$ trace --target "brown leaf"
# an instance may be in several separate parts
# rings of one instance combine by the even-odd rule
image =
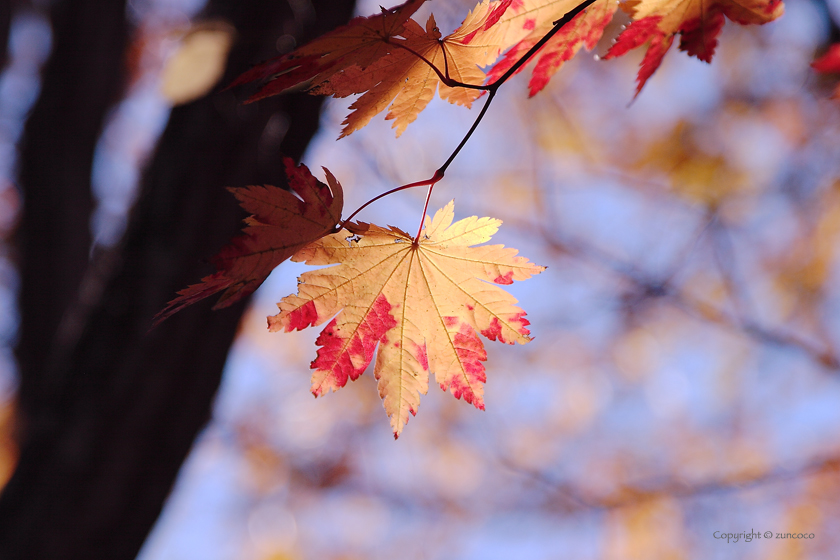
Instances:
[[[269,185],[229,189],[240,202],[241,206],[252,214],[246,221],[247,227],[211,260],[219,271],[202,279],[201,283],[192,285],[178,292],[178,296],[155,316],[154,326],[185,307],[221,291],[225,291],[212,309],[226,307],[242,299],[256,290],[276,266],[306,245],[330,233],[341,219],[343,203],[343,191],[340,184],[328,170],[324,169],[329,186],[316,180],[305,165],[295,166],[291,158],[283,158],[291,189],[300,199],[291,192]]]

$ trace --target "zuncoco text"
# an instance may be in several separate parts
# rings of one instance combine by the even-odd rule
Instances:
[[[775,537],[773,531],[765,531],[763,534],[752,530],[748,533],[744,532],[740,533],[725,533],[721,531],[715,531],[712,536],[716,539],[725,539],[729,542],[737,542],[742,539],[746,542],[750,542],[754,539],[771,539]],[[775,533],[776,539],[811,539],[815,538],[815,533]]]

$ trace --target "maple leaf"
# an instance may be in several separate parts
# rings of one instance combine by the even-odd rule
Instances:
[[[285,55],[275,58],[256,66],[239,76],[229,87],[261,80],[270,80],[261,89],[246,101],[251,102],[286,91],[291,88],[307,83],[314,87],[326,81],[334,74],[354,65],[365,68],[393,50],[390,39],[400,34],[406,21],[427,0],[408,0],[403,4],[371,16],[354,18],[348,23]]]
[[[341,138],[361,128],[393,101],[385,120],[392,120],[398,138],[406,128],[429,103],[438,89],[441,99],[469,108],[472,102],[482,94],[481,90],[448,86],[442,83],[433,66],[455,81],[468,84],[479,85],[485,81],[485,73],[478,68],[494,62],[500,53],[494,25],[513,0],[499,2],[483,2],[467,15],[461,26],[443,39],[431,14],[424,29],[413,20],[407,20],[401,39],[395,39],[394,44],[398,46],[393,53],[368,68],[353,67],[332,78],[326,83],[314,89],[313,93],[345,97],[352,94],[365,93],[350,106],[352,111],[343,124]]]
[[[426,221],[419,243],[397,228],[360,223],[349,226],[355,237],[344,231],[323,238],[300,250],[292,259],[312,265],[337,265],[305,273],[300,277],[298,294],[287,296],[278,305],[280,313],[268,318],[270,330],[287,332],[321,324],[333,317],[315,342],[320,348],[312,365],[312,393],[318,397],[360,377],[378,348],[374,373],[395,437],[399,436],[410,414],[416,414],[421,394],[427,393],[429,371],[433,372],[441,388],[484,410],[483,392],[485,351],[477,334],[509,344],[529,342],[526,314],[515,305],[516,299],[497,285],[526,279],[545,269],[518,255],[516,250],[499,245],[473,247],[489,240],[501,223],[499,219],[470,217],[452,224],[455,205],[451,202]]]
[[[512,67],[551,30],[555,22],[580,4],[579,0],[541,0],[527,1],[520,0],[512,4],[497,24],[500,44],[505,48],[513,45],[488,73],[488,82],[494,82]],[[598,0],[576,16],[567,24],[539,50],[529,86],[529,96],[533,96],[544,88],[554,74],[584,46],[590,51],[595,47],[619,6],[614,0]],[[523,70],[524,66],[516,72]]]
[[[705,62],[711,62],[717,43],[717,39],[727,18],[742,25],[767,23],[781,16],[784,11],[782,0],[632,0],[621,5],[635,19],[619,36],[604,58],[614,58],[650,41],[637,77],[637,96],[646,82],[659,66],[677,34],[681,35],[679,49]]]
[[[817,72],[824,73],[840,73],[840,43],[837,43],[830,46],[828,51],[821,57],[813,62],[811,65]]]
[[[166,308],[155,316],[154,326],[185,307],[221,291],[225,291],[212,309],[224,308],[242,299],[256,290],[275,267],[309,243],[330,233],[341,219],[343,192],[341,185],[328,170],[324,168],[328,186],[315,179],[305,165],[296,166],[291,158],[283,159],[290,187],[300,198],[289,191],[270,185],[229,189],[239,201],[242,207],[253,215],[246,219],[243,235],[236,237],[210,261],[217,267],[217,272],[178,292],[178,297],[169,302]]]
[[[828,51],[821,57],[813,62],[811,66],[816,71],[820,73],[840,73],[840,43],[837,43],[830,46]],[[833,95],[834,98],[840,98],[840,86],[838,86]]]
[[[253,101],[297,87],[303,87],[312,94],[339,97],[364,94],[352,104],[340,137],[346,136],[366,125],[372,118],[391,104],[387,119],[392,121],[398,137],[432,99],[438,86],[440,97],[452,103],[468,106],[482,93],[478,90],[445,86],[431,65],[458,82],[480,85],[486,76],[478,67],[494,62],[500,53],[493,27],[512,0],[480,3],[466,18],[458,29],[443,39],[432,14],[424,28],[409,18],[425,0],[412,0],[397,7],[367,18],[356,18],[347,25],[333,31],[289,54],[264,63],[241,75],[230,87],[266,78],[271,80],[247,101]]]

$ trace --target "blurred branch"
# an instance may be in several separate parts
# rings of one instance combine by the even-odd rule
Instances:
[[[736,270],[736,261],[730,236],[725,224],[718,219],[714,219],[711,223],[711,245],[715,263],[723,279],[727,292],[736,314],[740,319],[752,315],[753,308],[743,283]]]
[[[673,479],[657,479],[623,484],[620,489],[609,495],[598,496],[582,492],[572,484],[555,481],[542,472],[521,467],[506,460],[500,460],[505,467],[518,474],[529,478],[539,483],[550,491],[543,501],[544,509],[559,510],[566,514],[584,511],[610,510],[644,503],[649,501],[666,497],[685,499],[708,495],[739,492],[763,486],[790,481],[823,473],[840,473],[840,455],[829,455],[812,460],[795,469],[775,469],[764,472],[745,471],[731,476],[694,483]]]
[[[583,261],[593,262],[619,276],[631,284],[633,290],[624,296],[625,305],[636,306],[644,300],[652,298],[662,298],[694,316],[744,334],[761,343],[787,347],[799,350],[821,365],[836,372],[840,372],[840,361],[832,348],[821,348],[797,334],[766,327],[749,317],[738,317],[719,307],[691,296],[674,288],[668,277],[660,278],[650,276],[631,263],[625,262],[579,239],[561,238],[556,231],[549,231],[543,226],[540,231],[548,247],[559,254],[570,256]]]
[[[673,286],[673,278],[684,264],[708,230],[719,234],[722,227],[715,211],[707,211],[691,244],[681,252],[679,260],[668,274],[653,276],[640,269],[634,264],[620,259],[581,239],[562,234],[557,226],[561,222],[553,213],[553,207],[540,189],[536,189],[536,206],[543,214],[537,225],[533,222],[519,224],[523,228],[540,234],[549,248],[556,253],[594,264],[618,276],[633,288],[623,296],[624,306],[634,307],[651,298],[663,298],[692,315],[746,335],[761,343],[787,347],[799,350],[821,365],[836,372],[840,372],[840,361],[835,350],[828,345],[822,347],[794,333],[766,327],[745,313],[743,309],[741,291],[736,285],[731,268],[734,261],[730,246],[723,248],[716,242],[715,251],[716,261],[723,274],[730,294],[736,306],[736,314],[682,292]]]
[[[583,491],[575,484],[556,480],[543,471],[522,466],[507,458],[496,457],[495,461],[510,472],[539,484],[540,508],[565,515],[584,512],[596,512],[638,505],[662,498],[688,499],[705,496],[741,492],[769,485],[789,482],[825,473],[836,475],[840,472],[840,453],[832,453],[811,460],[795,468],[776,468],[760,471],[752,469],[702,481],[690,481],[662,477],[622,483],[616,491],[604,495]],[[457,497],[436,494],[431,492],[409,498],[402,492],[392,490],[374,480],[360,478],[355,471],[351,451],[361,444],[358,427],[337,438],[338,445],[332,454],[325,456],[317,454],[304,463],[292,453],[277,447],[265,431],[265,422],[254,422],[220,428],[216,435],[236,454],[251,457],[276,469],[282,464],[294,481],[290,486],[303,496],[339,485],[343,491],[378,497],[401,509],[423,509],[426,513],[439,514],[462,507]],[[510,504],[511,509],[517,508],[519,504]]]

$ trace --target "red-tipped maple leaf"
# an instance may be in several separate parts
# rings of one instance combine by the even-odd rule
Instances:
[[[536,62],[529,85],[529,95],[533,96],[544,88],[554,74],[584,46],[590,51],[595,47],[618,7],[616,0],[599,0],[576,16],[542,47],[535,56]],[[495,82],[548,33],[556,21],[580,4],[580,0],[538,0],[527,2],[520,0],[510,6],[497,25],[499,33],[504,33],[504,38],[500,40],[503,46],[513,45],[488,73],[488,82]]]
[[[269,330],[290,332],[321,324],[333,318],[317,338],[318,354],[312,365],[312,392],[317,396],[336,390],[359,377],[377,353],[374,373],[396,438],[412,413],[416,414],[421,394],[427,393],[429,372],[433,372],[441,388],[483,410],[486,352],[477,334],[508,344],[529,342],[528,321],[513,297],[498,286],[529,278],[545,269],[518,255],[516,250],[499,245],[472,247],[489,240],[502,222],[496,219],[472,217],[453,223],[453,202],[427,220],[418,244],[402,230],[358,223],[349,228],[358,235],[350,239],[346,231],[325,237],[300,250],[292,259],[312,265],[337,265],[305,273],[300,277],[298,295],[286,296],[278,305],[281,313],[269,318]]]
[[[706,62],[710,62],[717,44],[717,38],[727,18],[742,25],[767,23],[782,15],[784,8],[782,0],[632,0],[622,5],[635,20],[621,34],[604,58],[615,58],[650,41],[638,74],[636,95],[659,66],[677,34],[681,35],[679,49]]]
[[[836,43],[830,47],[828,51],[821,57],[813,62],[811,65],[814,70],[820,73],[840,73],[840,43]],[[840,99],[840,85],[838,85],[833,95],[834,99]]]
[[[817,72],[824,73],[840,73],[840,43],[835,44],[830,46],[828,51],[821,57],[813,62],[811,65]]]
[[[171,301],[154,319],[157,324],[185,307],[221,291],[225,291],[212,309],[224,308],[254,292],[276,266],[293,255],[304,246],[332,232],[341,219],[343,200],[343,188],[328,170],[324,169],[328,186],[315,179],[305,165],[296,166],[291,158],[283,158],[290,187],[300,198],[289,191],[270,185],[229,189],[239,201],[242,207],[253,215],[248,218],[242,235],[236,237],[210,261],[217,267],[217,272],[178,292],[178,297]]]

